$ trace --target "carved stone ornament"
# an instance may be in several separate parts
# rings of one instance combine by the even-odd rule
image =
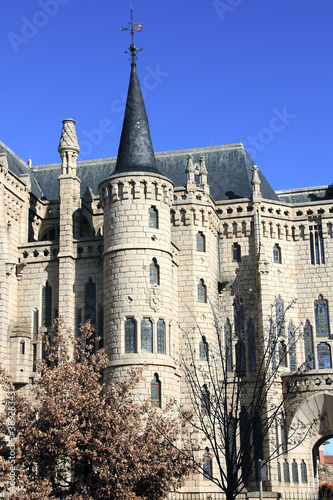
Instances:
[[[149,301],[151,309],[153,309],[155,312],[160,309],[161,296],[159,286],[154,284],[150,291],[150,299]]]

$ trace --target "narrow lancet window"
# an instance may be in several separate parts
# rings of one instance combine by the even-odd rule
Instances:
[[[135,353],[137,350],[137,344],[136,325],[136,321],[132,318],[130,318],[126,320],[125,325],[125,353]]]
[[[156,372],[151,382],[151,406],[154,407],[161,407],[161,385],[158,374]]]
[[[144,318],[141,322],[141,352],[153,353],[153,326],[152,321],[148,318]]]

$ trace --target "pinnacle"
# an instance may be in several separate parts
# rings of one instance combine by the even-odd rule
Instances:
[[[59,145],[58,149],[59,153],[66,151],[76,151],[78,154],[80,151],[75,128],[75,121],[72,119],[64,119],[62,123],[63,123],[63,127],[62,131]]]

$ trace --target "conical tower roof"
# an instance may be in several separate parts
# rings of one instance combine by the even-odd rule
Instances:
[[[117,159],[115,174],[122,173],[139,172],[150,172],[159,174],[156,164],[151,138],[148,120],[141,90],[136,68],[135,62],[132,62],[130,79],[123,125]]]

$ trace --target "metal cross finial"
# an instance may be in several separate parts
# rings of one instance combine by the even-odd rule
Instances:
[[[129,27],[127,28],[122,27],[120,28],[122,31],[127,30],[131,32],[132,42],[132,43],[129,48],[130,52],[126,51],[124,52],[131,54],[132,64],[135,65],[135,61],[137,57],[137,53],[141,51],[143,49],[137,49],[135,45],[134,44],[134,32],[137,31],[142,31],[142,24],[136,23],[133,22],[132,5],[131,8],[131,22],[128,23]]]

